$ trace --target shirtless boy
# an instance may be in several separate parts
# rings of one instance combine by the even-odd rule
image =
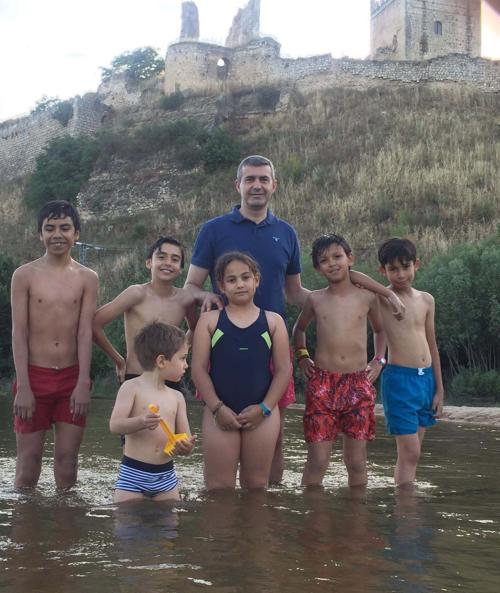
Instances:
[[[322,236],[314,241],[312,249],[312,260],[314,268],[328,281],[328,288],[311,292],[294,327],[294,343],[299,367],[308,380],[304,421],[304,430],[308,453],[302,480],[303,486],[321,485],[328,466],[333,445],[338,433],[343,433],[343,454],[348,476],[348,486],[361,486],[367,484],[366,457],[366,443],[375,437],[374,404],[376,393],[372,384],[380,374],[384,344],[378,301],[374,293],[356,287],[350,279],[349,271],[354,259],[350,247],[343,237],[332,234]],[[314,362],[310,357],[306,347],[306,329],[314,318],[316,322],[317,340]],[[367,366],[367,317],[373,329],[375,357]]]
[[[135,353],[143,371],[140,376],[124,382],[119,389],[110,421],[110,432],[125,435],[124,454],[114,495],[115,503],[151,498],[156,501],[179,500],[179,490],[172,457],[163,452],[167,437],[159,425],[162,418],[174,433],[188,433],[188,439],[176,443],[173,454],[188,455],[194,447],[194,438],[190,434],[185,401],[181,393],[165,385],[165,381],[179,382],[187,368],[188,343],[185,334],[177,327],[156,322],[143,328],[134,339]],[[149,412],[148,404],[156,404],[159,413]]]
[[[426,428],[433,425],[442,414],[444,394],[439,355],[435,337],[434,319],[435,311],[434,299],[430,294],[416,290],[411,286],[419,266],[415,245],[407,239],[393,238],[386,241],[380,246],[378,254],[380,265],[379,271],[391,282],[389,288],[395,292],[407,307],[404,321],[395,322],[384,302],[380,301],[381,311],[388,347],[388,363],[381,377],[382,398],[389,433],[395,435],[397,447],[397,459],[394,478],[397,486],[415,481],[417,465]]]
[[[173,284],[183,269],[185,257],[182,245],[173,237],[160,237],[149,249],[145,265],[151,272],[151,281],[144,284],[134,285],[127,288],[112,301],[104,305],[97,310],[93,323],[94,342],[114,361],[119,382],[136,377],[142,373],[143,369],[133,347],[135,337],[146,324],[156,321],[179,327],[185,318],[191,331],[196,326],[196,301],[189,291],[174,287]],[[103,327],[122,314],[124,315],[124,322],[127,353],[125,359],[111,343],[105,334]]]
[[[38,214],[38,230],[46,252],[41,258],[21,266],[13,273],[11,291],[13,337],[12,341],[16,378],[14,385],[14,427],[16,434],[17,454],[15,487],[35,487],[40,475],[45,432],[55,425],[54,475],[57,487],[68,488],[76,484],[78,455],[90,402],[90,372],[92,337],[92,319],[95,312],[98,287],[98,279],[95,273],[72,259],[71,250],[79,236],[80,220],[77,211],[67,201],[53,201],[46,204]]]

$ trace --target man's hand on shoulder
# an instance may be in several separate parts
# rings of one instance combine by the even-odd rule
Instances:
[[[222,310],[224,308],[224,304],[222,298],[218,295],[214,293],[208,292],[203,300],[201,307],[201,312],[211,311],[215,306],[218,310]]]
[[[90,380],[86,382],[78,382],[74,389],[70,398],[70,409],[74,420],[87,416],[90,408],[90,389],[91,385]]]

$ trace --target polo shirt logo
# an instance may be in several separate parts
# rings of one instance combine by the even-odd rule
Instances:
[[[273,236],[273,238],[275,241],[276,242],[280,241],[279,240],[279,237]]]

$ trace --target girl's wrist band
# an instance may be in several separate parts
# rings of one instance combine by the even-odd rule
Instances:
[[[224,404],[223,401],[219,401],[212,411],[214,418],[216,418],[218,413],[220,409]]]

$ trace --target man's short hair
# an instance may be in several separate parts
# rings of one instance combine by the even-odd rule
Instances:
[[[149,371],[155,369],[155,362],[158,356],[163,354],[167,360],[171,360],[172,358],[180,349],[186,341],[186,335],[180,328],[159,322],[154,322],[145,326],[136,336],[134,342],[134,346],[137,357],[143,369]]]
[[[79,214],[74,206],[66,200],[54,200],[45,204],[40,210],[37,215],[38,231],[40,233],[42,232],[43,222],[47,219],[56,219],[70,217],[76,231],[80,231],[81,225]]]
[[[408,239],[404,238],[392,238],[383,242],[380,246],[378,252],[378,258],[381,265],[384,266],[394,261],[398,260],[402,263],[409,262],[415,262],[417,258],[416,247],[414,243]]]
[[[181,255],[181,268],[184,268],[185,262],[185,249],[183,245],[176,239],[172,237],[168,236],[160,236],[148,249],[146,259],[151,259],[156,251],[160,250],[161,246],[166,243],[171,244],[176,246],[180,249]]]
[[[332,233],[330,234],[326,234],[319,237],[313,242],[311,255],[314,268],[319,268],[319,260],[323,254],[332,244],[340,245],[348,256],[352,255],[352,249],[344,237]]]
[[[271,171],[271,175],[273,182],[275,179],[275,169],[273,164],[270,160],[265,157],[258,155],[252,155],[243,159],[239,165],[237,171],[237,180],[241,182],[243,168],[246,166],[252,166],[256,167],[265,166],[269,166]]]

